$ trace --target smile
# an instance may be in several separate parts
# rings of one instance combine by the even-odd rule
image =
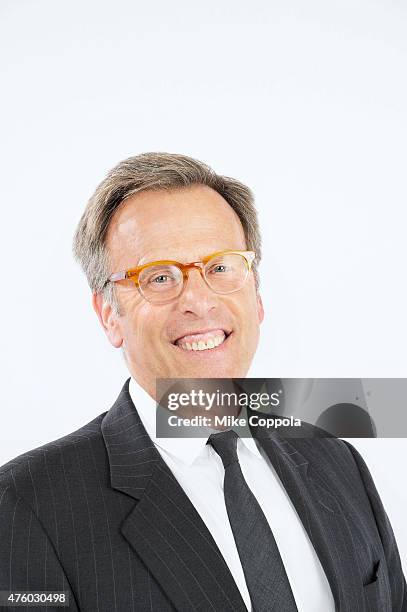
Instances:
[[[216,329],[208,332],[185,335],[177,340],[175,344],[179,348],[186,351],[202,351],[213,350],[223,344],[230,334],[220,329]]]

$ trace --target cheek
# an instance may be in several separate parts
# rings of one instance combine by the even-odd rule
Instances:
[[[259,332],[260,319],[259,306],[256,292],[253,290],[247,292],[236,304],[236,308],[238,312],[239,322],[242,331],[258,336]]]
[[[256,349],[259,341],[260,333],[259,309],[258,307],[257,296],[250,295],[243,305],[243,303],[241,304],[240,315],[240,321],[241,331],[244,341],[244,345],[243,349],[249,353],[253,353]]]
[[[144,301],[136,306],[131,313],[126,314],[123,330],[128,351],[140,354],[140,352],[149,348],[154,344],[155,351],[159,351],[160,344],[160,340],[164,323],[159,315],[162,314],[155,309],[147,302]]]

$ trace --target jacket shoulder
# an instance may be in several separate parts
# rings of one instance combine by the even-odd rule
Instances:
[[[0,467],[0,492],[11,487],[18,494],[24,496],[24,491],[32,488],[34,483],[40,483],[45,478],[55,477],[56,472],[60,471],[62,466],[65,472],[64,458],[68,460],[67,469],[69,473],[69,458],[74,452],[76,456],[83,454],[85,447],[91,446],[100,452],[100,448],[104,446],[101,431],[101,424],[107,412],[104,412],[78,429],[55,440],[23,453],[9,461]]]
[[[299,439],[291,438],[289,440],[292,445],[301,448],[301,452],[309,459],[316,462],[325,460],[336,466],[340,460],[356,468],[356,463],[352,451],[354,448],[351,444],[340,438],[330,435],[323,435],[323,429],[313,435],[305,436]],[[311,426],[314,430],[314,426]]]

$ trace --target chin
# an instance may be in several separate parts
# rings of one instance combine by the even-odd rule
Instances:
[[[233,378],[243,378],[246,376],[248,369],[241,366],[222,366],[218,367],[210,367],[204,370],[201,368],[194,369],[187,373],[183,372],[182,377],[197,378],[222,378],[226,379]]]

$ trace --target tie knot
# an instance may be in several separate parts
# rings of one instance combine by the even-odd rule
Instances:
[[[221,459],[225,469],[232,463],[238,462],[237,449],[237,444],[238,434],[232,430],[222,432],[210,435],[207,443],[212,446]]]

